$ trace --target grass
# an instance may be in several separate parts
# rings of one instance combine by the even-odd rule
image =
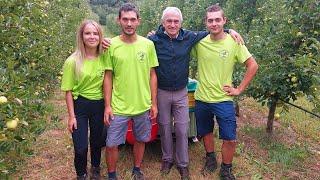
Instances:
[[[237,178],[246,180],[249,179],[255,180],[262,179],[317,179],[319,170],[317,164],[320,159],[320,157],[310,151],[310,147],[316,150],[320,149],[317,139],[317,131],[303,121],[315,123],[314,118],[295,121],[293,120],[304,118],[304,113],[300,114],[297,110],[291,108],[288,114],[282,114],[280,120],[275,122],[275,128],[273,136],[268,136],[265,131],[267,111],[267,107],[262,107],[251,99],[247,98],[240,102],[241,116],[239,120],[238,135],[238,143],[233,163],[234,169],[233,171]],[[73,179],[75,176],[73,165],[73,150],[72,141],[70,135],[66,129],[66,120],[67,116],[63,93],[57,92],[51,102],[53,105],[52,114],[46,118],[50,121],[50,125],[46,130],[37,140],[33,146],[35,147],[34,154],[28,158],[25,165],[21,166],[21,171],[15,176],[16,178],[23,177],[23,179]],[[147,145],[143,162],[142,169],[148,179],[162,180],[163,179],[173,180],[180,179],[179,173],[174,166],[169,175],[163,177],[160,173],[161,159],[161,148],[159,140]],[[219,169],[214,173],[203,177],[201,172],[204,162],[205,151],[201,141],[200,143],[189,143],[189,150],[190,168],[191,179],[198,179],[202,180],[211,179],[218,179],[218,173]],[[120,155],[118,163],[118,171],[119,179],[131,179],[132,161],[133,163],[132,150],[132,146],[128,145],[120,146]],[[216,129],[214,133],[216,138],[215,145],[219,165],[221,161],[221,142],[218,138],[218,133]],[[104,154],[103,150],[102,163],[102,174],[106,175],[106,167]],[[309,133],[305,128],[312,129]],[[313,124],[314,127],[319,124]]]
[[[271,163],[278,163],[286,169],[290,168],[297,164],[295,163],[297,162],[301,163],[304,159],[309,157],[311,155],[305,147],[301,147],[298,145],[289,146],[276,139],[273,137],[269,137],[265,134],[264,129],[265,128],[259,127],[254,128],[256,127],[245,126],[242,130],[243,130],[243,132],[252,137],[258,140],[259,146],[263,149],[264,149],[268,151],[268,162]]]
[[[289,107],[288,111],[284,111],[285,107],[278,107],[276,112],[281,114],[280,118],[274,122],[274,131],[272,136],[268,136],[265,130],[268,112],[268,107],[263,107],[250,98],[246,98],[240,102],[240,108],[244,109],[242,116],[244,121],[239,130],[239,135],[245,138],[239,138],[243,141],[236,150],[242,152],[242,156],[249,160],[249,164],[255,164],[257,177],[261,174],[263,175],[263,179],[267,178],[274,179],[318,179],[319,175],[320,167],[318,162],[320,158],[320,133],[320,120],[307,114],[300,110],[293,107]],[[293,103],[297,105],[309,110],[314,106],[306,100],[302,98]],[[255,119],[254,121],[246,120],[248,119]],[[251,178],[255,178],[253,174]]]
[[[294,107],[290,107],[289,111],[287,113],[285,110],[286,107],[281,107],[277,108],[277,110],[278,114],[279,112],[281,116],[279,120],[279,121],[283,126],[290,127],[296,131],[299,134],[305,137],[306,138],[310,138],[320,143],[320,119]],[[304,98],[301,98],[296,101],[293,103],[305,109],[312,111],[313,105]]]
[[[303,162],[304,159],[309,157],[310,155],[307,149],[298,146],[288,147],[281,143],[271,143],[266,147],[269,151],[269,161],[272,163],[281,163],[285,168],[289,168],[295,165],[299,165],[299,163]]]

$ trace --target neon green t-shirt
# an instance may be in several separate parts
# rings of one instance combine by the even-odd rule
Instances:
[[[63,68],[63,73],[61,85],[61,90],[66,91],[72,91],[73,99],[77,99],[79,95],[91,100],[98,100],[103,99],[103,87],[102,89],[103,84],[104,74],[105,68],[101,57],[94,59],[89,60],[85,59],[82,66],[81,73],[79,77],[76,76],[75,71],[75,63],[76,61],[74,57],[70,56],[65,62]]]
[[[150,109],[151,105],[150,73],[150,68],[158,66],[158,60],[153,42],[143,37],[138,36],[136,42],[129,44],[122,41],[119,36],[112,38],[112,43],[108,50],[105,54],[104,58],[107,70],[113,70],[113,84],[111,104],[114,114],[131,116],[140,114]]]
[[[195,99],[205,102],[211,103],[227,101],[232,101],[234,97],[226,95],[225,91],[223,91],[223,85],[232,85],[232,76],[234,68],[236,62],[243,63],[252,56],[244,45],[240,45],[235,42],[229,34],[223,39],[216,41],[211,40],[210,34],[203,39],[193,47],[191,55],[196,58],[198,62],[198,71],[199,75],[198,80],[198,87],[195,92]]]

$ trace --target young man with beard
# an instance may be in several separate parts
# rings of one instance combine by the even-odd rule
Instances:
[[[153,42],[136,34],[136,30],[140,23],[139,13],[136,7],[132,4],[126,3],[119,9],[119,15],[117,20],[122,30],[121,35],[112,38],[112,43],[106,53],[105,62],[107,70],[105,74],[104,84],[105,110],[104,121],[108,128],[108,132],[106,140],[106,158],[108,169],[108,179],[117,179],[116,172],[116,164],[119,156],[118,149],[118,145],[125,143],[125,138],[129,119],[133,118],[133,130],[136,140],[133,147],[134,163],[132,174],[134,179],[144,179],[144,176],[140,170],[145,148],[145,142],[149,141],[151,132],[151,119],[156,118],[158,112],[156,95],[157,91],[157,79],[154,67],[158,66],[158,62]]]
[[[205,20],[206,26],[210,34],[200,41],[192,50],[192,54],[198,61],[199,82],[195,94],[196,103],[195,108],[195,114],[196,118],[198,135],[203,137],[206,154],[206,161],[204,169],[207,172],[213,172],[217,167],[216,154],[215,154],[213,130],[214,126],[214,116],[219,126],[219,138],[223,140],[222,149],[222,160],[220,172],[221,179],[236,179],[232,173],[232,164],[233,156],[236,146],[236,126],[237,128],[235,113],[233,105],[233,97],[242,93],[250,83],[256,73],[258,66],[255,60],[244,45],[237,44],[228,34],[224,33],[223,29],[226,22],[226,18],[222,9],[217,5],[212,5],[207,10]],[[242,81],[238,87],[232,87],[232,74],[236,63],[243,63],[246,68],[246,72]]]

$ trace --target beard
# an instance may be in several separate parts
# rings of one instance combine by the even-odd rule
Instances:
[[[136,31],[137,30],[133,28],[128,31],[128,29],[127,31],[125,27],[122,27],[122,31],[125,35],[130,36],[135,35]]]

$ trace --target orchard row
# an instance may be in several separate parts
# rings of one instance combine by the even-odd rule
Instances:
[[[60,71],[63,63],[73,50],[75,39],[75,33],[77,27],[84,17],[89,16],[89,8],[86,1],[76,0],[63,1],[61,0],[50,1],[38,0],[2,0],[0,3],[0,30],[1,34],[0,39],[0,144],[0,178],[15,171],[17,165],[25,155],[32,155],[32,143],[37,135],[44,131],[48,125],[48,121],[45,117],[49,110],[45,100],[53,94],[52,91],[59,85],[61,76]]]

